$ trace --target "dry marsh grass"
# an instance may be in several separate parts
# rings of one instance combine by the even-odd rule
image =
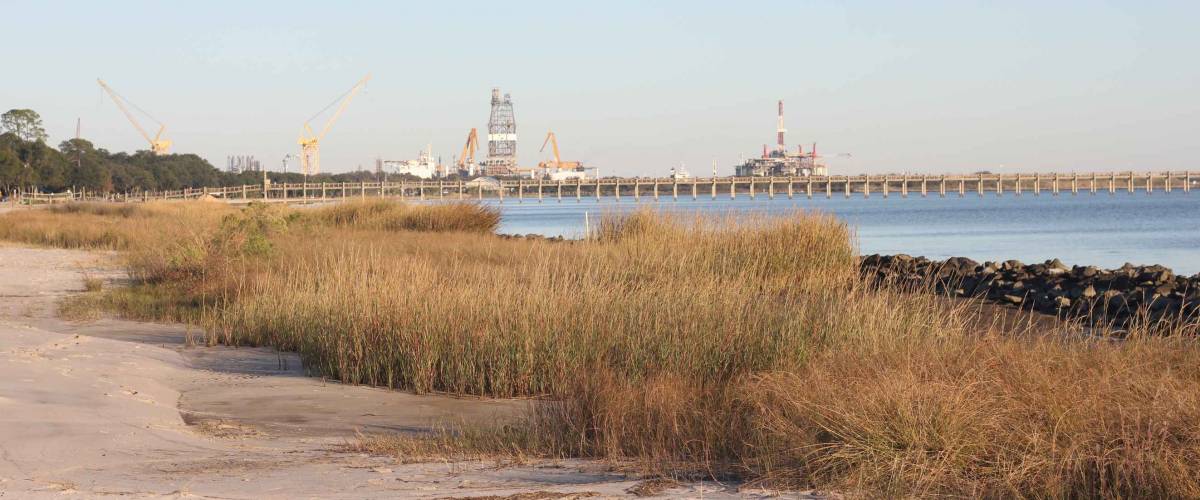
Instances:
[[[460,231],[486,233],[494,232],[500,221],[499,213],[482,205],[458,203],[444,204],[408,205],[381,199],[373,199],[341,203],[304,212],[306,217],[322,225],[391,231],[422,231],[441,232]]]
[[[9,212],[0,217],[0,239],[10,241],[63,248],[104,249],[109,250],[130,250],[139,245],[154,245],[178,240],[204,231],[222,217],[236,210],[222,204],[153,202],[141,205],[78,203],[52,206],[44,209],[33,209]]]
[[[321,372],[349,382],[409,389],[505,397],[555,395],[578,373],[601,368],[619,371],[622,377],[639,380],[665,372],[718,379],[746,372],[780,368],[803,358],[809,340],[820,336],[820,323],[808,320],[819,301],[800,298],[824,296],[853,277],[854,256],[844,228],[827,219],[806,217],[749,224],[728,230],[638,213],[656,228],[607,237],[607,243],[583,244],[507,241],[487,235],[376,234],[357,238],[334,230],[328,243],[318,247],[287,240],[295,234],[280,239],[282,265],[269,267],[244,292],[255,299],[236,301],[214,312],[205,326],[221,343],[271,344],[298,351]]]
[[[1001,337],[935,339],[927,337],[894,343],[887,349],[864,349],[853,345],[819,354],[799,371],[759,375],[745,387],[746,401],[764,432],[771,436],[755,463],[761,476],[789,484],[821,484],[890,496],[1079,497],[1195,498],[1200,492],[1196,474],[1200,468],[1200,353],[1192,340],[1173,338],[1138,338],[1123,342]]]
[[[353,383],[486,396],[530,396],[542,399],[525,421],[493,429],[455,429],[424,437],[367,437],[356,443],[360,450],[414,458],[569,456],[632,461],[644,471],[679,477],[730,477],[782,487],[834,489],[863,496],[1080,497],[1199,497],[1200,484],[1200,353],[1193,330],[1133,331],[1120,340],[1058,321],[993,321],[979,304],[870,286],[859,278],[850,230],[833,219],[800,213],[784,218],[718,223],[645,213],[603,219],[587,241],[560,243],[496,238],[494,211],[480,223],[454,222],[481,207],[450,207],[427,212],[381,202],[310,210],[260,206],[215,216],[178,209],[191,232],[157,229],[124,244],[132,274],[144,280],[141,297],[161,288],[175,291],[158,302],[125,306],[156,315],[182,304],[204,328],[208,343],[271,345],[300,352],[309,370]],[[66,226],[94,217],[173,224],[161,218],[88,210],[46,214]],[[36,238],[37,225],[8,223],[0,215],[0,237]]]

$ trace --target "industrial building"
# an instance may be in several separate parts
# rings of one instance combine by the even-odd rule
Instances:
[[[782,99],[778,104],[777,144],[775,149],[770,151],[764,143],[762,157],[751,158],[736,167],[736,177],[782,177],[795,176],[828,175],[828,170],[823,157],[817,154],[815,142],[810,153],[805,154],[801,146],[793,153],[788,151],[785,144],[784,110]]]
[[[235,155],[233,156],[227,156],[227,172],[236,174],[242,172],[262,172],[261,162],[252,155]]]
[[[433,157],[431,145],[427,145],[427,148],[419,152],[417,160],[390,160],[376,159],[376,170],[398,175],[408,175],[423,179],[429,179],[445,176],[445,172],[439,162]]]

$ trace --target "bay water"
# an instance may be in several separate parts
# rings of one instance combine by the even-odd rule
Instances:
[[[612,197],[554,200],[492,200],[484,202],[501,209],[501,233],[577,237],[584,235],[585,217],[593,221],[605,214],[627,212],[643,207],[675,213],[723,216],[749,214],[783,216],[801,210],[831,214],[847,222],[855,232],[860,253],[923,255],[936,260],[959,255],[981,261],[1017,259],[1029,263],[1058,258],[1069,265],[1094,265],[1107,268],[1118,267],[1127,262],[1137,265],[1160,264],[1171,268],[1178,274],[1200,273],[1200,193],[1175,192],[1058,195],[997,193],[921,197],[873,194],[868,199],[857,193],[848,199],[798,196],[790,200],[778,194],[773,200],[760,193],[753,201],[745,193],[730,201],[727,193],[714,200],[705,195],[695,200],[682,194],[677,201],[662,195],[657,203],[644,196],[639,204],[627,195],[618,200]]]

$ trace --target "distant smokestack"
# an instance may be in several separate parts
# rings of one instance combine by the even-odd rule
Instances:
[[[777,138],[777,149],[780,153],[784,153],[786,151],[785,138],[786,129],[784,123],[784,105],[783,100],[778,100],[778,115]]]

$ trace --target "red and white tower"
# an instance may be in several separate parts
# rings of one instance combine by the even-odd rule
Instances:
[[[781,155],[786,153],[785,138],[786,129],[784,125],[784,105],[782,100],[778,100],[778,115],[777,138],[777,150]]]

